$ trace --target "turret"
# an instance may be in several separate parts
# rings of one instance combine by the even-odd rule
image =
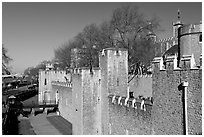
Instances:
[[[177,21],[175,22],[173,22],[173,37],[178,37],[178,32],[179,30],[178,29],[182,26],[183,26],[180,16],[180,10],[178,10],[178,14]]]

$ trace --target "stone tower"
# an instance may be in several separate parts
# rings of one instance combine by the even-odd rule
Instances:
[[[128,71],[128,52],[126,49],[118,48],[120,49],[114,48],[109,48],[102,50],[102,51],[99,55],[99,66],[101,70],[101,91],[102,91],[101,95],[102,109],[102,134],[106,134],[104,135],[110,134],[109,119],[109,114],[107,113],[109,108],[109,105],[110,101],[108,97],[110,94],[122,96],[127,96],[127,91]]]

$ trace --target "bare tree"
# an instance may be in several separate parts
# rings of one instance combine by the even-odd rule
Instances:
[[[4,44],[2,44],[2,72],[7,73],[5,74],[10,74],[10,71],[8,66],[11,60],[12,62],[12,59],[8,56],[7,52],[8,53],[7,49],[4,47]]]
[[[152,36],[155,30],[157,30],[159,26],[159,21],[157,18],[149,19],[150,20],[145,19],[144,15],[139,13],[137,7],[135,6],[126,5],[121,8],[116,8],[118,9],[114,10],[113,15],[111,20],[111,24],[115,32],[113,36],[114,38],[114,44],[118,47],[128,48],[129,54],[128,58],[129,64],[129,69],[131,73],[143,73],[143,72],[137,70],[141,70],[141,67],[145,68],[149,66],[154,54],[153,51],[153,44],[150,38],[150,34]]]
[[[147,69],[150,64],[150,62],[153,58],[154,53],[153,46],[152,34],[159,28],[159,20],[155,17],[151,19],[145,19],[144,15],[139,13],[138,8],[134,6],[127,5],[120,8],[114,9],[111,20],[103,22],[100,26],[94,24],[88,25],[78,35],[74,37],[73,41],[67,44],[63,45],[56,50],[55,51],[55,57],[62,62],[67,66],[70,66],[70,56],[72,48],[80,48],[86,50],[87,54],[83,59],[85,64],[89,64],[90,67],[94,66],[98,66],[98,52],[104,48],[111,47],[123,48],[127,48],[129,52],[128,60],[129,62],[129,72],[133,74],[144,73]]]

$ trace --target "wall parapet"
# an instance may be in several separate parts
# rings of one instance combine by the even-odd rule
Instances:
[[[127,107],[130,107],[136,109],[140,108],[142,110],[146,111],[146,107],[144,106],[148,105],[151,106],[153,105],[153,101],[152,97],[144,98],[132,98],[124,97],[116,95],[109,95],[108,97],[113,101],[110,101],[114,104],[117,104],[122,106],[123,105]],[[138,105],[139,103],[140,105],[140,106]]]
[[[191,64],[190,65],[189,69],[198,69],[202,67],[200,67],[202,64],[202,55],[200,55],[200,64],[198,65],[196,65],[195,58],[194,59],[194,54],[190,55],[183,55],[179,61],[178,58],[176,54],[174,56],[160,57],[155,57],[153,61],[151,62],[154,64],[159,64],[159,69],[162,70],[166,70],[167,66],[167,63],[171,63],[173,67],[173,70],[182,70],[182,68],[178,67],[178,63],[180,60],[180,63],[184,63],[184,65],[187,61],[189,63],[187,64]]]
[[[66,87],[72,87],[72,83],[70,82],[62,82],[56,81],[52,81],[51,84],[54,85]]]
[[[135,77],[138,78],[147,78],[152,77],[152,74],[139,74],[135,75],[130,75],[129,78]]]
[[[102,56],[104,56],[108,53],[105,53],[109,50],[111,50],[115,51],[114,55],[121,55],[121,51],[127,51],[127,49],[125,48],[106,48],[100,51],[100,52]]]
[[[69,73],[76,74],[82,74],[82,69],[80,68],[75,68],[68,70],[71,72]]]
[[[188,35],[194,33],[202,33],[202,23],[197,23],[199,24],[188,24],[184,25],[181,29],[181,35]]]
[[[171,37],[167,38],[158,40],[158,42],[156,43],[167,42],[172,41],[178,39],[175,37]]]

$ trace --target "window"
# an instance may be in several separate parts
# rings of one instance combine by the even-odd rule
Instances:
[[[129,98],[134,98],[134,94],[131,90],[129,93]]]
[[[47,85],[47,81],[45,77],[44,85]]]
[[[199,42],[202,42],[202,34],[200,34],[199,37]]]
[[[117,86],[119,86],[119,78],[117,78]]]

